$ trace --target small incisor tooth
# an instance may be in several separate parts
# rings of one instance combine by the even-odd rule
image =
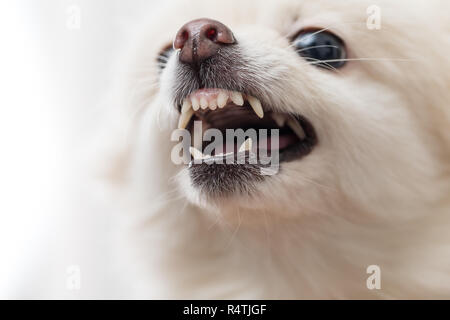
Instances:
[[[221,108],[225,107],[225,104],[226,106],[228,100],[228,96],[225,92],[221,91],[218,95],[217,100],[218,107]]]
[[[237,92],[235,91],[231,93],[231,97],[230,97],[233,102],[234,103],[239,106],[243,106],[244,104],[244,100],[242,94],[239,92]]]
[[[190,121],[193,115],[194,115],[194,111],[191,107],[187,112],[181,114],[180,117],[178,127],[180,129],[185,129]]]
[[[190,147],[189,150],[191,154],[195,160],[203,159],[204,157],[203,153],[194,147]]]
[[[196,97],[192,97],[191,99],[192,105],[193,110],[196,111],[200,109],[200,104],[197,98]]]
[[[275,113],[272,113],[271,115],[276,124],[281,128],[284,127],[284,126],[286,122],[286,117],[284,115]]]
[[[250,105],[259,118],[263,118],[264,116],[264,112],[260,101],[256,98],[252,96],[248,96],[247,99]]]
[[[208,108],[208,102],[206,98],[202,97],[200,100],[200,104],[201,108],[205,110],[206,109]]]
[[[239,152],[242,152],[251,151],[253,142],[251,138],[248,138],[241,146],[239,150]]]
[[[217,102],[216,100],[212,100],[209,104],[209,109],[213,110],[213,111],[217,109]]]
[[[302,140],[306,137],[306,135],[303,129],[299,123],[295,119],[291,118],[287,120],[287,122],[288,126],[292,129],[297,136]]]
[[[188,99],[184,99],[181,111],[181,113],[185,113],[191,109],[192,105],[190,100]]]

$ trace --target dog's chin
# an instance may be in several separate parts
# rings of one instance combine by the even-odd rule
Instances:
[[[253,200],[260,192],[257,188],[253,189],[253,194],[248,193],[244,194],[237,192],[230,192],[226,194],[220,195],[219,194],[206,192],[192,181],[191,174],[189,168],[184,168],[178,177],[178,186],[182,194],[192,205],[200,207],[207,210],[211,210],[217,212],[223,211],[224,212],[240,207],[252,207]]]
[[[186,168],[182,170],[178,177],[178,183],[179,189],[184,197],[191,205],[203,209],[208,212],[221,217],[228,222],[249,223],[253,224],[265,222],[261,219],[261,215],[271,215],[272,212],[278,217],[291,218],[298,215],[301,208],[297,207],[294,213],[288,205],[286,207],[284,199],[278,199],[271,188],[276,188],[276,183],[280,183],[280,172],[275,176],[268,176],[259,181],[251,184],[247,182],[244,192],[239,192],[237,188],[234,192],[227,192],[223,194],[211,193],[206,192],[192,181],[190,170]]]
[[[220,220],[233,224],[233,223],[257,225],[264,222],[262,219],[262,215],[270,215],[271,212],[278,212],[280,208],[271,208],[271,204],[267,201],[263,201],[263,197],[253,196],[231,195],[227,198],[212,197],[201,194],[198,190],[192,189],[184,193],[185,195],[191,205],[202,209],[209,214],[206,215],[215,218],[220,217]]]

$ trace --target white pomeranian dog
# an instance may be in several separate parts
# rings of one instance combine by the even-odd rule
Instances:
[[[151,16],[126,69],[116,107],[109,110],[120,130],[118,136],[108,133],[107,139],[114,148],[108,160],[112,164],[108,174],[121,198],[122,218],[116,223],[120,228],[116,249],[121,274],[133,297],[145,298],[230,299],[287,299],[450,298],[450,58],[450,26],[447,15],[450,9],[448,1],[398,1],[386,0],[354,1],[312,0],[254,1],[173,1]],[[276,170],[266,175],[259,156],[250,164],[250,156],[264,149],[252,139],[242,146],[233,140],[231,152],[205,153],[206,142],[193,138],[188,161],[176,161],[178,141],[173,135],[178,128],[195,135],[195,123],[202,125],[202,134],[210,128],[225,134],[227,129],[255,130],[259,141],[262,128],[278,132],[276,144],[266,145],[266,151],[277,156]],[[124,127],[127,131],[126,141],[120,140]],[[239,154],[244,157],[243,163],[236,163]],[[215,162],[230,159],[224,165]]]

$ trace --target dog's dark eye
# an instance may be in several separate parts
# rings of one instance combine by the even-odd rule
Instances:
[[[346,49],[343,41],[335,35],[329,32],[320,30],[318,31],[308,31],[302,32],[294,39],[293,44],[299,55],[303,57],[312,64],[328,69],[339,68],[345,65],[345,60],[347,56]]]
[[[174,51],[172,45],[170,45],[163,49],[159,54],[157,58],[157,62],[159,70],[162,71],[166,66],[167,62]]]

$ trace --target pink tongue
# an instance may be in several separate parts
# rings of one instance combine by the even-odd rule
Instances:
[[[279,142],[278,149],[280,150],[284,149],[297,142],[298,142],[298,140],[297,136],[290,134],[286,134],[288,135],[280,135],[279,138]],[[271,150],[274,149],[271,145],[271,140],[269,137],[269,139],[258,142],[258,144],[262,143],[262,146],[266,146],[267,144],[267,150]]]
[[[292,145],[293,144],[298,142],[298,140],[297,136],[290,134],[286,134],[288,135],[283,135],[279,136],[279,141],[278,150],[282,150]],[[223,150],[216,150],[216,153],[236,152],[238,151],[238,147],[233,144],[229,144],[231,145],[223,145]],[[258,149],[261,145],[263,147],[260,149],[270,150],[268,151],[273,150],[272,146],[271,145],[271,138],[270,138],[259,141],[258,142]],[[253,148],[257,147],[254,144]],[[252,150],[255,151],[255,149]]]

